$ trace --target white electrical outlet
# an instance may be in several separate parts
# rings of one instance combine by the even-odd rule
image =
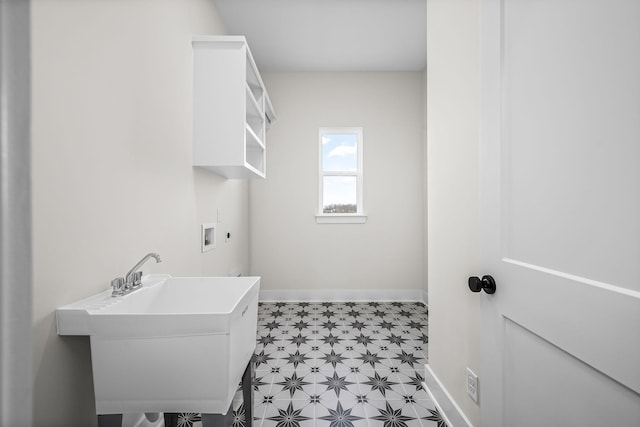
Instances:
[[[467,383],[467,392],[468,394],[474,402],[478,403],[478,378],[476,374],[467,367],[466,369]]]

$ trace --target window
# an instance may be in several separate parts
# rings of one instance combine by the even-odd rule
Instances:
[[[363,212],[363,188],[362,159],[363,155],[362,128],[358,127],[351,127],[347,128],[319,128],[319,212],[316,217],[317,223],[364,223],[366,219]]]

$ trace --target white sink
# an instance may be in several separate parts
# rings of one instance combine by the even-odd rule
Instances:
[[[179,412],[226,413],[230,405],[243,373],[254,352],[256,340],[259,277],[173,277],[165,275],[153,275],[143,278],[143,287],[133,293],[113,298],[108,291],[57,309],[58,335],[90,335],[94,387],[97,414],[138,412]]]

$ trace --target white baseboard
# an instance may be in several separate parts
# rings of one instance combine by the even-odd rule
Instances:
[[[452,397],[432,370],[429,364],[425,364],[425,380],[423,386],[435,404],[445,421],[449,427],[474,427],[471,423],[457,403]]]
[[[355,289],[351,290],[347,289],[330,289],[314,290],[298,289],[296,290],[260,290],[259,296],[259,300],[264,302],[279,301],[416,301],[426,303],[426,292],[420,289],[403,289],[373,290]]]

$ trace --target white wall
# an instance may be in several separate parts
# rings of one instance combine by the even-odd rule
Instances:
[[[428,246],[430,319],[429,324],[430,346],[429,362],[434,373],[474,425],[479,425],[479,407],[467,396],[465,369],[468,365],[480,377],[480,392],[481,396],[482,373],[479,368],[479,296],[468,291],[467,278],[471,275],[482,275],[478,262],[478,159],[479,115],[479,0],[427,0],[427,64],[428,226]]]
[[[96,425],[88,338],[57,337],[54,308],[107,289],[112,278],[123,274],[147,252],[157,251],[164,260],[163,264],[148,263],[143,272],[179,275],[225,275],[242,264],[248,270],[248,183],[224,180],[191,167],[192,101],[191,35],[198,34],[219,34],[225,31],[211,0],[34,0],[32,7],[33,126],[33,228],[34,270],[33,309],[34,335],[34,426],[39,427]],[[220,230],[232,232],[230,243],[219,242],[217,250],[201,255],[199,237],[201,222],[214,222],[216,209],[221,207],[224,221]]]
[[[262,276],[262,289],[267,291],[282,290],[301,290],[303,294],[289,293],[289,297],[322,290],[364,290],[371,296],[377,292],[400,295],[404,289],[421,296],[423,287],[423,127],[424,123],[422,72],[357,73],[272,73],[263,76],[279,119],[267,135],[267,180],[250,183],[251,274]],[[362,126],[364,130],[364,208],[368,218],[366,224],[316,224],[315,215],[318,210],[318,128],[323,126]]]

